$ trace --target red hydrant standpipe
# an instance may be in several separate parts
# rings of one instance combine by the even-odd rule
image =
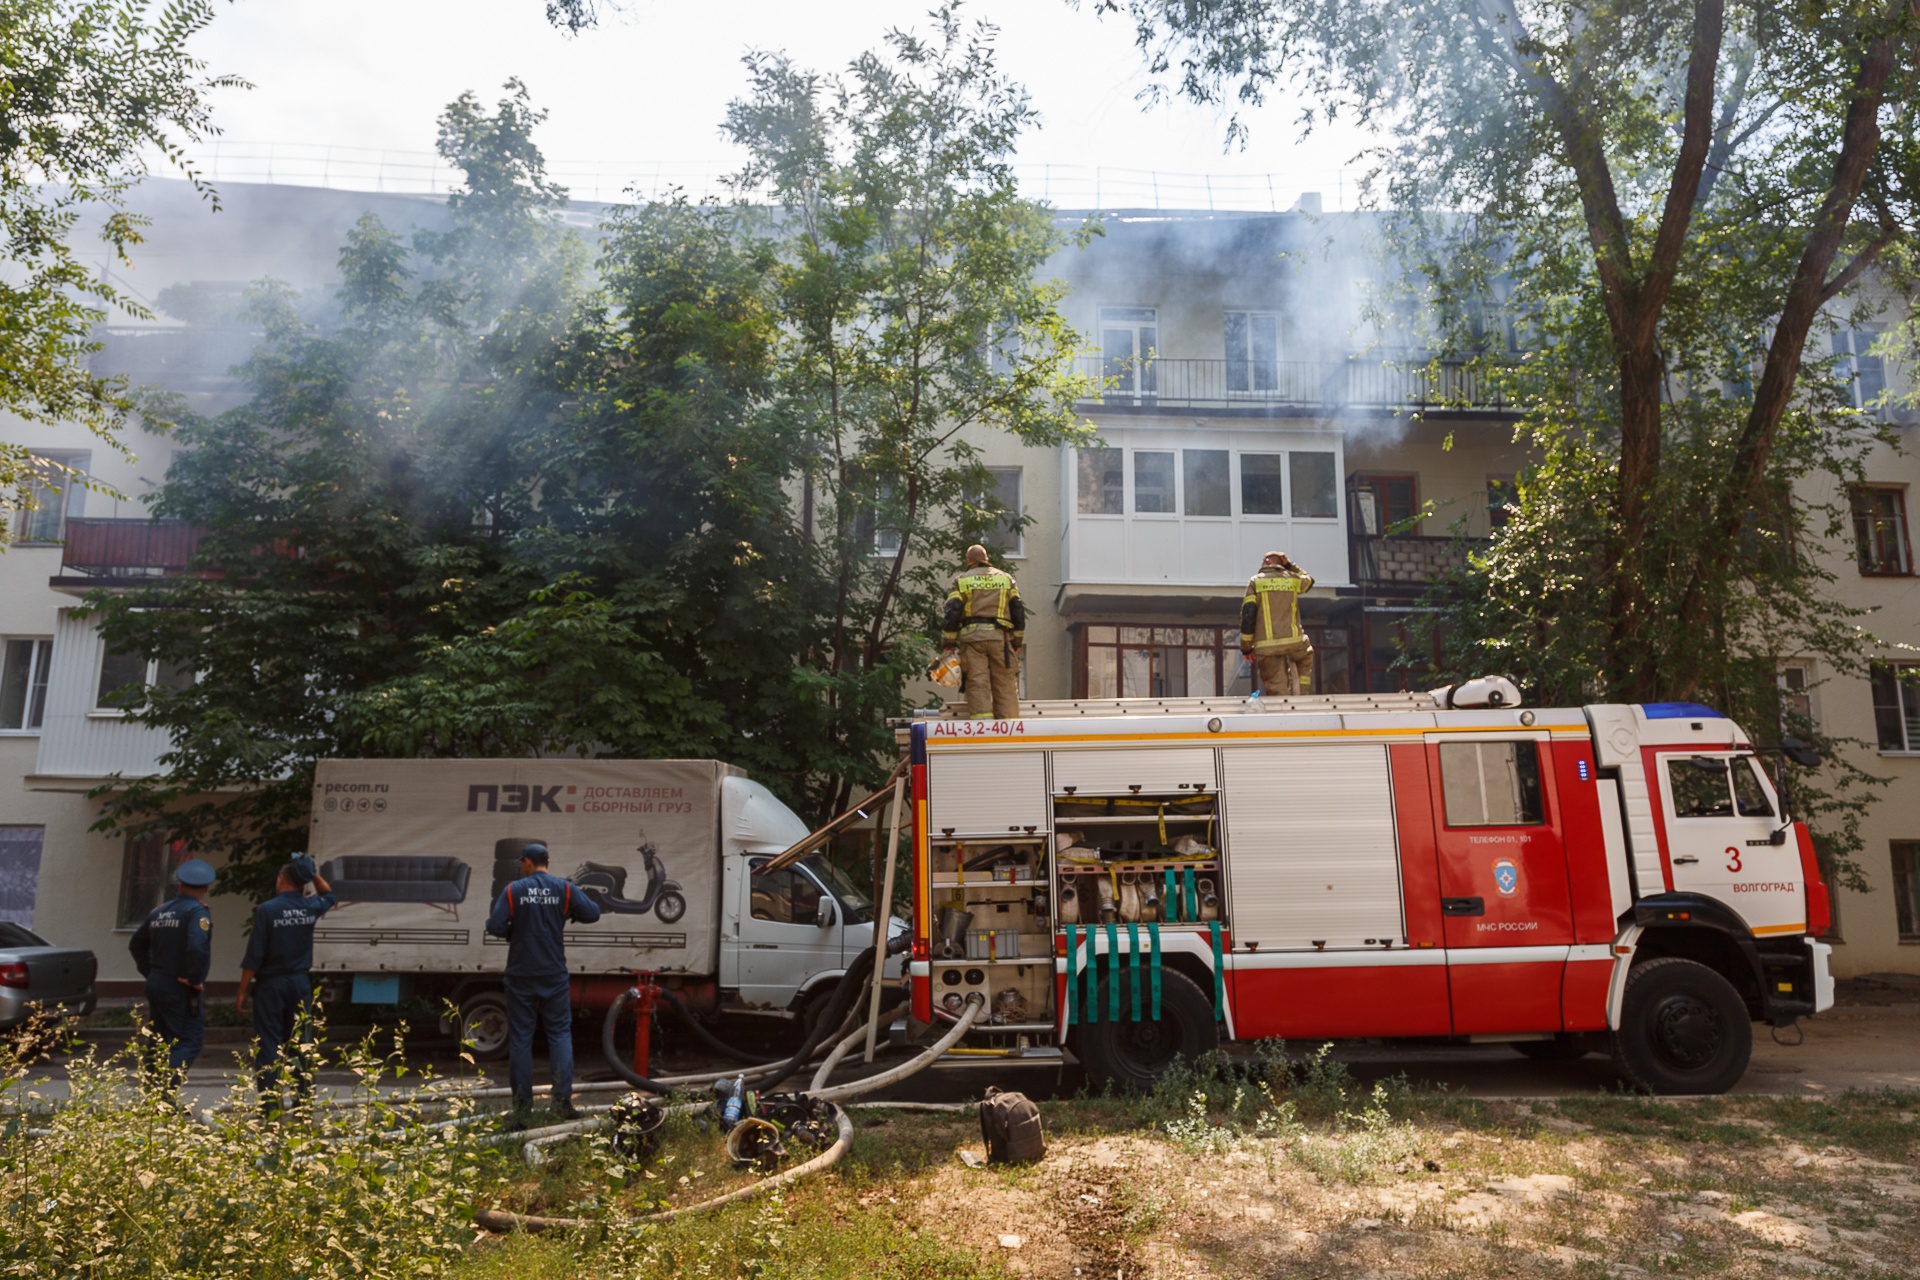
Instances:
[[[657,980],[659,971],[635,970],[632,1006],[636,1021],[633,1049],[632,1066],[636,1075],[646,1077],[649,1073],[651,1024],[660,991]]]

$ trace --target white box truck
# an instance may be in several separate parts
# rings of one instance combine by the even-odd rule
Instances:
[[[818,853],[772,875],[755,874],[766,861],[809,834],[807,825],[764,787],[724,762],[557,759],[328,760],[318,763],[313,794],[309,850],[340,902],[315,931],[314,973],[349,985],[357,1003],[391,1003],[408,994],[452,1000],[461,1008],[461,1032],[483,1060],[505,1055],[505,1017],[500,981],[507,945],[485,933],[484,922],[505,885],[519,876],[520,850],[534,840],[549,846],[552,873],[569,880],[602,909],[599,922],[567,927],[566,942],[576,1007],[586,1014],[604,1010],[640,970],[656,970],[692,1009],[809,1015],[873,938],[872,903]]]

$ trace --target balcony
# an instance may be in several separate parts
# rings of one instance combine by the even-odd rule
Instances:
[[[1378,355],[1319,361],[1244,362],[1216,359],[1155,357],[1143,362],[1110,361],[1101,356],[1082,357],[1078,372],[1100,387],[1080,401],[1080,408],[1147,412],[1196,409],[1254,416],[1310,415],[1340,409],[1390,414],[1414,411],[1512,415],[1513,411],[1477,369],[1460,362],[1426,363]]]
[[[1424,588],[1445,574],[1464,566],[1468,553],[1484,544],[1484,540],[1439,536],[1397,536],[1389,537],[1357,535],[1349,539],[1353,581],[1364,588]]]
[[[54,585],[101,585],[100,580],[153,578],[186,572],[206,529],[177,521],[75,517],[67,520],[60,575]]]

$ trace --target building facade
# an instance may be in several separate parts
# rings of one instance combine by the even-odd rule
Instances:
[[[1301,608],[1316,649],[1315,684],[1322,693],[1397,689],[1420,675],[1398,664],[1409,620],[1432,578],[1500,523],[1527,452],[1513,441],[1514,414],[1460,368],[1430,369],[1400,356],[1373,317],[1363,219],[1305,209],[1283,214],[1108,214],[1105,235],[1050,265],[1071,286],[1066,317],[1098,348],[1085,367],[1100,388],[1079,406],[1100,434],[1089,448],[1029,449],[1004,436],[977,439],[1001,497],[1029,520],[1003,550],[1030,607],[1024,689],[1030,698],[1192,697],[1248,693],[1252,679],[1237,645],[1241,591],[1266,550],[1285,550],[1316,579]],[[37,451],[77,466],[125,498],[80,490],[52,496],[0,564],[0,917],[99,953],[108,990],[134,989],[125,940],[188,851],[160,839],[116,839],[94,832],[97,787],[154,770],[167,745],[101,699],[126,681],[190,678],[108,651],[77,608],[85,591],[118,578],[178,571],[192,554],[193,528],[148,520],[139,502],[164,476],[170,441],[132,432],[127,456],[75,429],[1,425]],[[1868,678],[1793,662],[1781,672],[1783,687],[1834,736],[1861,740],[1857,764],[1892,781],[1865,819],[1867,893],[1838,893],[1837,974],[1920,970],[1920,587],[1906,518],[1920,467],[1920,425],[1894,420],[1904,449],[1876,452],[1865,485],[1839,496],[1854,514],[1854,540],[1834,551],[1839,599],[1875,611],[1868,625],[1889,643]],[[442,206],[429,199],[276,187],[233,187],[217,220],[175,184],[155,183],[155,224],[133,285],[149,299],[169,284],[197,283],[208,298],[235,297],[244,283],[271,275],[310,290],[328,286],[343,233],[369,207],[395,228],[436,225]],[[112,332],[101,367],[183,392],[203,411],[234,404],[241,392],[230,371],[252,341],[246,330],[216,317]],[[1865,332],[1839,336],[1859,403],[1871,403],[1888,380]],[[216,897],[216,974],[237,974],[244,904]]]

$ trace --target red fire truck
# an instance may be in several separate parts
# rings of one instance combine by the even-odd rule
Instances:
[[[923,1022],[956,1017],[976,992],[987,1004],[969,1039],[974,1048],[1066,1048],[1101,1082],[1141,1087],[1179,1055],[1199,1055],[1224,1040],[1432,1037],[1509,1044],[1534,1058],[1571,1058],[1607,1050],[1630,1082],[1660,1094],[1724,1092],[1745,1072],[1755,1020],[1781,1026],[1831,1006],[1827,898],[1806,828],[1788,815],[1774,781],[1785,759],[1818,763],[1801,743],[1757,748],[1730,719],[1692,702],[1524,710],[1511,683],[1495,677],[1431,694],[1026,704],[1019,721],[919,718],[909,728],[914,876],[911,976],[914,1017]]]

